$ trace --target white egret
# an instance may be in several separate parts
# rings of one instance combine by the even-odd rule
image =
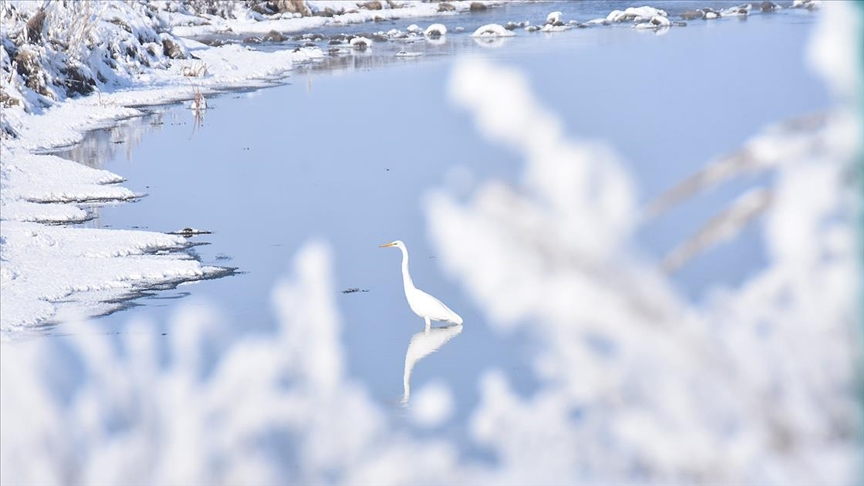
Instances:
[[[412,311],[419,316],[425,319],[426,327],[426,332],[429,332],[432,320],[437,321],[444,321],[456,324],[463,324],[462,318],[444,304],[434,297],[423,291],[416,288],[410,275],[409,270],[409,258],[407,249],[404,243],[400,240],[395,241],[387,244],[380,245],[380,247],[396,247],[400,249],[402,253],[402,264],[403,284],[406,298]]]

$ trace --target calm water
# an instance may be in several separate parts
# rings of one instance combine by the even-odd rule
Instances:
[[[463,412],[475,404],[477,375],[491,366],[503,368],[524,392],[533,386],[525,363],[532,350],[519,335],[494,335],[461,287],[443,274],[427,241],[422,202],[427,190],[449,184],[454,168],[467,168],[477,182],[496,177],[516,184],[523,163],[511,152],[480,139],[467,115],[447,103],[447,82],[456,54],[469,51],[524,70],[538,99],[561,117],[570,136],[605,140],[619,152],[638,184],[641,202],[650,200],[715,157],[734,150],[768,124],[828,108],[827,92],[803,65],[803,48],[816,17],[804,11],[709,23],[697,22],[660,36],[624,27],[582,29],[551,35],[537,34],[508,39],[495,50],[477,45],[466,35],[450,35],[440,53],[406,61],[371,52],[341,63],[337,71],[308,66],[296,70],[286,86],[248,93],[230,93],[211,100],[202,125],[196,128],[191,111],[176,106],[97,134],[69,154],[128,177],[127,187],[150,194],[139,202],[101,208],[92,226],[170,231],[189,226],[213,231],[196,251],[204,263],[237,266],[242,273],[226,279],[201,282],[137,301],[142,305],[99,319],[106,331],[119,330],[134,316],[165,323],[178,305],[215,305],[238,330],[264,330],[273,323],[269,291],[288,271],[294,253],[314,237],[328,241],[334,253],[336,291],[357,287],[365,291],[335,295],[343,318],[343,339],[351,372],[383,403],[397,403],[402,394],[403,365],[410,337],[423,328],[423,320],[412,314],[402,294],[399,251],[377,246],[399,238],[408,244],[415,283],[447,303],[465,319],[464,331],[414,368],[413,389],[434,378],[445,380],[455,392],[457,413],[451,434],[462,434]],[[765,263],[756,224],[735,240],[712,250],[683,268],[674,278],[683,295],[698,301],[714,285],[736,285]],[[637,236],[646,256],[659,259],[747,188],[770,179],[770,175],[735,181],[698,196],[644,227]],[[561,6],[512,6],[480,17],[460,16],[457,20],[475,27],[485,22],[530,19],[536,24]],[[590,10],[564,18],[592,19],[611,10],[607,2],[580,2]],[[366,25],[351,27],[365,31],[389,30]]]

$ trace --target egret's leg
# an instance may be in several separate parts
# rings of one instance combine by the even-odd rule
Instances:
[[[426,325],[425,332],[428,333],[430,332],[431,326],[431,321],[429,317],[426,317],[425,320]]]

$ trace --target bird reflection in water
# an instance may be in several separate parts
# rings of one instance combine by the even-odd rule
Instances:
[[[410,395],[410,380],[413,369],[417,362],[434,352],[438,350],[445,344],[462,332],[463,327],[462,324],[457,324],[440,327],[436,327],[417,333],[412,336],[406,353],[403,380],[404,391],[401,403],[405,406],[409,405]]]

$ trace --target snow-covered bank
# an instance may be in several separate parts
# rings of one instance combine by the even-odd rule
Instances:
[[[3,298],[3,331],[35,326],[46,321],[76,320],[103,314],[122,307],[125,301],[143,291],[170,287],[183,283],[231,274],[231,269],[202,265],[183,251],[191,245],[185,237],[142,231],[69,228],[22,222],[4,222],[2,229],[4,264],[2,268]]]
[[[0,328],[4,331],[54,318],[56,305],[47,303],[70,300],[56,286],[64,282],[67,295],[83,289],[123,287],[128,292],[225,274],[224,269],[202,266],[193,260],[155,256],[123,265],[121,256],[148,250],[185,248],[183,238],[161,239],[158,233],[135,232],[124,235],[121,246],[138,250],[119,251],[110,231],[104,231],[102,238],[93,238],[90,231],[56,227],[49,229],[53,240],[63,243],[40,255],[43,265],[21,264],[16,247],[28,241],[20,235],[33,233],[33,228],[20,222],[61,223],[87,220],[91,215],[82,204],[124,201],[143,196],[117,184],[124,180],[121,176],[42,153],[79,143],[87,131],[111,125],[118,120],[142,115],[144,111],[137,107],[163,104],[191,98],[198,92],[208,95],[214,91],[243,87],[267,86],[284,77],[293,64],[321,58],[321,50],[308,48],[270,53],[250,52],[239,46],[210,47],[190,41],[189,51],[199,59],[175,61],[164,71],[153,70],[140,76],[137,84],[113,92],[69,99],[42,110],[37,116],[20,110],[10,113],[17,137],[4,139],[0,152],[1,182],[0,206],[2,210],[3,268],[15,269],[2,275],[4,310],[0,318]],[[67,254],[62,249],[72,247],[85,240],[96,253],[118,255],[108,263],[85,258],[74,259],[77,250]],[[195,79],[194,91],[182,69],[197,63],[206,63],[207,73]],[[151,266],[147,278],[136,278],[135,262]],[[69,275],[69,279],[57,278],[57,285],[43,286],[54,274]],[[71,276],[85,274],[87,282],[77,281]],[[91,305],[95,313],[105,312]],[[106,300],[114,300],[116,296],[106,295]]]
[[[263,34],[274,31],[284,34],[292,34],[322,27],[377,22],[394,19],[414,18],[452,15],[502,4],[504,2],[485,0],[481,1],[459,0],[444,2],[399,1],[381,2],[354,2],[346,1],[306,0],[307,10],[313,15],[303,16],[296,13],[275,13],[271,15],[262,15],[238,2],[232,6],[229,12],[208,16],[206,22],[202,22],[200,17],[192,15],[187,11],[186,15],[176,15],[172,21],[174,26],[173,32],[184,37],[194,37],[209,34],[229,33],[246,35]]]
[[[20,20],[36,15],[38,4],[4,4],[4,36],[0,59],[3,69],[3,139],[0,148],[0,209],[2,213],[2,273],[3,311],[0,317],[0,328],[5,334],[12,329],[58,319],[58,311],[68,318],[73,308],[82,317],[104,313],[118,306],[121,299],[139,291],[228,274],[231,269],[203,266],[182,250],[190,247],[186,238],[150,232],[121,232],[49,226],[43,224],[78,222],[91,218],[89,207],[96,203],[127,201],[143,195],[118,185],[123,177],[42,153],[79,143],[87,131],[114,124],[118,120],[143,115],[141,107],[169,103],[232,88],[266,86],[283,78],[295,63],[322,58],[322,52],[314,47],[268,53],[254,52],[237,45],[211,47],[192,41],[183,41],[162,30],[164,21],[144,5],[107,2],[93,5],[98,12],[86,10],[84,4],[50,7],[39,35],[16,47],[8,35],[34,36]],[[86,89],[98,90],[97,95],[69,97],[77,92],[68,90],[71,66],[98,79]],[[71,35],[78,35],[78,51],[57,52]],[[169,51],[155,41],[178,46],[183,58],[173,60]],[[26,57],[34,62],[22,73],[20,62]]]

